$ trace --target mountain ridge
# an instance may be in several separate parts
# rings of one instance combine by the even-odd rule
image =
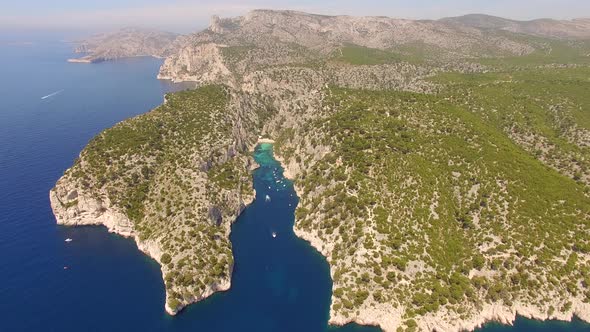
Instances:
[[[127,27],[114,32],[96,35],[78,42],[76,52],[90,54],[71,62],[96,62],[134,56],[151,56],[164,58],[175,53],[182,46],[183,40],[191,39],[195,42],[194,34],[203,34],[208,31],[221,35],[244,32],[243,37],[268,34],[287,42],[294,42],[326,53],[335,49],[329,45],[324,45],[326,41],[333,44],[347,42],[375,48],[384,49],[412,43],[424,43],[462,55],[473,55],[479,49],[486,49],[494,54],[509,53],[520,55],[532,52],[534,48],[520,41],[498,33],[505,32],[560,39],[590,39],[590,19],[584,18],[570,20],[538,19],[527,21],[520,21],[483,14],[472,14],[435,20],[409,19],[380,16],[322,15],[290,10],[255,9],[239,17],[223,18],[213,14],[208,28],[192,34],[184,35],[142,28]],[[318,40],[317,34],[323,35]]]
[[[469,14],[461,16],[444,18],[439,21],[465,25],[476,28],[496,29],[509,31],[517,33],[530,34],[537,36],[557,38],[564,38],[583,39],[590,38],[590,21],[586,18],[577,18],[569,20],[558,20],[550,18],[543,18],[528,20],[516,20],[483,14]]]

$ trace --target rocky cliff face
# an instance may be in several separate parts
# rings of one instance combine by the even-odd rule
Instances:
[[[398,19],[383,17],[322,16],[292,11],[281,11],[257,10],[249,13],[241,23],[241,29],[245,34],[252,35],[260,34],[273,36],[284,42],[296,43],[308,48],[329,52],[334,44],[349,43],[379,49],[385,49],[400,45],[420,42],[440,48],[457,52],[473,52],[476,45],[489,44],[492,39],[500,41],[501,37],[487,34],[483,31],[467,27],[458,27],[435,21],[422,21]],[[505,43],[497,43],[499,51],[518,54],[530,52],[530,48],[515,41],[505,40]]]
[[[111,232],[127,237],[131,237],[135,236],[135,232],[133,224],[123,212],[112,206],[108,198],[104,201],[89,194],[77,186],[77,183],[70,182],[65,178],[61,178],[56,185],[54,190],[50,191],[50,198],[51,206],[58,224],[69,226],[94,225],[104,225]]]
[[[219,82],[231,85],[231,79],[230,72],[223,61],[221,48],[225,46],[213,43],[206,43],[194,46],[184,46],[175,53],[167,58],[162,66],[158,75],[158,79],[168,79],[175,82],[192,81],[200,83],[212,83]]]

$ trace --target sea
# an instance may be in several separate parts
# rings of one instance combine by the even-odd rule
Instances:
[[[75,55],[65,35],[57,33],[0,33],[0,332],[11,331],[276,331],[324,332],[379,331],[378,328],[352,324],[342,327],[331,327],[327,324],[332,286],[328,265],[323,256],[293,233],[294,211],[298,201],[291,182],[284,178],[281,166],[273,157],[271,145],[259,145],[253,153],[261,167],[252,173],[257,197],[232,226],[231,238],[235,259],[231,289],[188,307],[174,318],[164,312],[164,286],[158,264],[140,252],[133,241],[107,232],[104,227],[65,227],[56,225],[49,203],[48,192],[90,139],[101,131],[124,119],[149,111],[162,102],[163,94],[192,87],[157,80],[156,75],[162,59],[138,58],[92,64],[73,64],[65,61]],[[578,320],[571,322],[539,322],[519,317],[513,327],[489,324],[479,331],[590,331],[590,326]]]

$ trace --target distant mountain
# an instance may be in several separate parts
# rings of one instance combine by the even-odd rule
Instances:
[[[71,62],[97,62],[127,57],[148,56],[163,58],[173,53],[173,43],[178,36],[178,34],[153,30],[129,27],[114,32],[99,34],[78,42],[78,45],[75,50],[78,53],[87,53],[87,55],[80,58],[68,60]]]
[[[390,48],[399,45],[414,43],[422,43],[449,50],[465,52],[472,51],[474,46],[483,44],[494,45],[503,51],[518,53],[523,52],[522,45],[508,41],[501,37],[502,42],[491,36],[483,34],[478,29],[467,26],[459,26],[436,21],[402,19],[386,17],[371,17],[335,16],[318,15],[294,11],[255,10],[242,17],[213,21],[210,30],[217,33],[227,35],[239,35],[251,39],[260,39],[260,36],[270,36],[284,42],[291,42],[313,49],[324,50],[343,43],[351,43],[367,47],[382,49]]]
[[[539,19],[528,21],[519,21],[481,14],[471,14],[463,16],[446,18],[439,20],[439,22],[455,24],[466,27],[481,29],[502,30],[544,37],[559,38],[566,38],[583,39],[590,38],[590,19],[559,20],[549,19]]]
[[[79,42],[76,52],[88,54],[71,62],[96,62],[134,56],[166,57],[178,54],[179,50],[198,46],[203,43],[212,43],[231,46],[255,45],[267,49],[266,55],[276,53],[272,56],[266,56],[264,61],[280,62],[285,48],[291,48],[296,45],[324,55],[332,53],[345,44],[352,44],[381,50],[420,47],[447,58],[510,55],[523,55],[533,52],[538,46],[506,34],[508,32],[560,39],[590,39],[590,19],[561,20],[543,19],[520,21],[480,14],[473,14],[436,20],[414,20],[379,17],[327,16],[288,10],[254,10],[243,16],[231,18],[221,18],[214,16],[208,29],[186,36],[153,30],[134,28],[125,28],[115,32],[96,35]]]
[[[249,68],[290,63],[302,63],[329,58],[342,53],[342,49],[351,46],[384,51],[393,51],[411,57],[417,52],[438,60],[447,60],[451,61],[462,58],[523,55],[532,53],[536,46],[505,34],[473,27],[441,21],[423,20],[412,20],[382,17],[326,16],[287,10],[254,10],[241,17],[227,18],[213,17],[209,28],[191,35],[180,37],[176,43],[178,47],[177,52],[166,59],[159,77],[180,81],[209,81],[213,78],[225,78],[229,69],[224,67],[229,62],[236,63],[235,67],[245,70]]]

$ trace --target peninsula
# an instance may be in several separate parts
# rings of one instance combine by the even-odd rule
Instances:
[[[231,223],[253,197],[250,171],[254,166],[249,152],[259,136],[273,138],[276,152],[301,199],[296,212],[295,232],[327,257],[334,285],[330,315],[330,324],[362,323],[380,326],[385,331],[470,331],[488,321],[512,322],[517,314],[532,318],[570,320],[574,315],[590,322],[590,99],[590,26],[587,20],[518,22],[478,14],[429,22],[377,17],[324,16],[291,11],[256,10],[237,18],[212,18],[209,29],[177,39],[161,67],[158,78],[199,83],[199,89],[167,95],[165,104],[146,114],[123,122],[95,137],[49,193],[58,223],[66,225],[103,224],[111,231],[134,238],[140,248],[161,264],[166,287],[166,308],[170,314],[219,290],[229,289],[233,264],[229,231]]]
[[[74,52],[81,54],[85,54],[82,57],[69,59],[68,62],[77,63],[92,63],[119,59],[124,58],[143,56],[150,56],[159,58],[163,58],[174,53],[174,42],[179,35],[178,34],[145,29],[127,27],[114,32],[98,34],[84,40],[75,42],[77,45]]]

